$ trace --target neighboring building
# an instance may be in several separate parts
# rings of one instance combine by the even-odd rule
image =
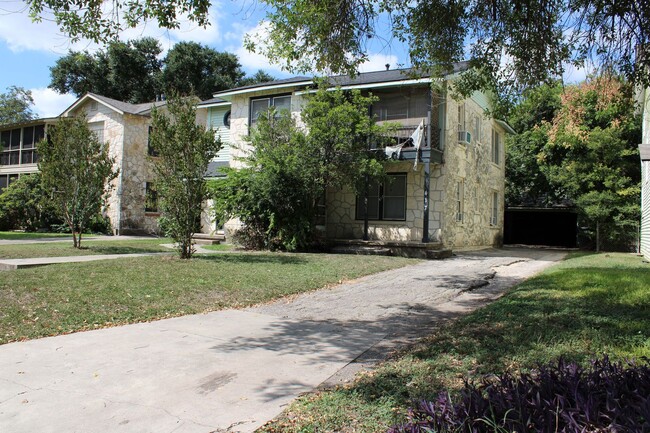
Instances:
[[[113,182],[113,188],[108,200],[107,215],[109,217],[114,234],[153,233],[158,232],[158,221],[159,213],[157,208],[155,187],[148,157],[152,155],[148,143],[151,109],[155,106],[165,106],[165,101],[142,104],[131,104],[91,93],[81,97],[62,113],[61,117],[84,115],[87,119],[90,129],[96,132],[99,140],[109,144],[109,155],[115,159],[115,165],[119,170],[119,175]]]
[[[360,89],[380,98],[372,107],[372,113],[381,122],[399,122],[402,126],[395,137],[396,143],[406,144],[401,150],[388,149],[387,154],[397,161],[386,164],[391,181],[381,185],[371,185],[368,198],[369,206],[367,216],[360,205],[361,199],[348,189],[327,191],[325,229],[328,239],[363,239],[417,243],[437,243],[447,248],[497,246],[502,244],[503,236],[505,158],[504,135],[514,131],[504,122],[486,117],[485,112],[491,105],[487,95],[477,92],[463,101],[456,101],[445,92],[433,92],[430,77],[412,78],[407,70],[387,70],[360,74],[353,79],[346,76],[330,77],[332,83],[344,89]],[[288,79],[252,85],[215,93],[215,99],[200,103],[198,108],[207,112],[208,127],[216,130],[227,144],[218,163],[240,168],[239,158],[247,151],[248,145],[244,138],[260,113],[272,106],[289,110],[298,119],[313,79],[306,77],[297,77]],[[419,151],[408,143],[420,123],[424,123],[424,143]],[[459,62],[454,73],[442,80],[440,88],[451,86],[457,73],[467,66]],[[227,231],[237,230],[238,226],[235,220],[226,225]]]
[[[642,143],[639,147],[641,163],[641,219],[640,250],[646,260],[650,261],[650,88],[644,88],[638,96],[638,100],[642,113]]]
[[[38,155],[36,149],[36,144],[45,137],[49,126],[55,123],[56,119],[51,119],[38,119],[22,123],[0,126],[0,193],[16,179],[22,175],[38,172]]]
[[[641,191],[642,189],[641,204],[641,229],[640,250],[646,260],[650,261],[650,144],[642,144],[640,148],[642,178]]]

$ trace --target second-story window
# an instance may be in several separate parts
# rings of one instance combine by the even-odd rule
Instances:
[[[147,149],[149,157],[150,156],[155,157],[159,156],[158,151],[152,146],[151,139],[153,128],[152,126],[149,126],[148,129]]]
[[[491,154],[491,160],[495,165],[500,165],[501,161],[501,134],[497,131],[493,129],[492,131]]]
[[[250,126],[252,126],[256,123],[259,116],[268,111],[269,107],[275,107],[276,113],[279,113],[284,110],[291,110],[291,95],[283,95],[281,96],[265,97],[261,98],[251,99],[250,108]]]

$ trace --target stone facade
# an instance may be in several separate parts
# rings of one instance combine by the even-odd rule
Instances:
[[[109,143],[109,154],[115,161],[116,166],[119,170],[119,176],[113,181],[112,190],[108,198],[106,214],[110,219],[114,234],[145,233],[158,233],[158,213],[145,212],[145,201],[146,183],[153,178],[148,155],[148,131],[150,120],[149,116],[135,115],[121,112],[89,98],[68,114],[77,115],[85,115],[91,128],[97,131],[101,140]]]
[[[399,86],[382,87],[381,92],[401,104],[396,95],[409,95],[409,103],[403,124],[416,125],[427,110],[418,107],[413,111],[412,100],[423,101],[432,107],[432,135],[440,133],[439,148],[442,152],[442,162],[430,162],[429,210],[428,214],[429,242],[436,242],[447,248],[459,249],[502,245],[503,234],[505,177],[505,137],[507,125],[485,116],[489,103],[487,96],[478,92],[463,101],[456,101],[450,96],[426,93],[431,89],[420,81]],[[424,239],[424,199],[425,169],[423,161],[416,166],[413,161],[387,161],[387,173],[406,174],[405,211],[404,220],[369,220],[368,236],[372,240],[420,242]],[[231,152],[230,167],[242,167],[241,158],[251,149],[245,138],[249,132],[250,101],[256,97],[291,95],[291,112],[298,121],[305,101],[301,87],[276,89],[266,85],[262,91],[245,87],[241,92],[227,92],[231,103],[231,121],[230,136]],[[349,189],[330,190],[326,191],[326,236],[331,239],[362,239],[364,232],[364,222],[357,213],[357,196]],[[227,235],[240,228],[240,221],[232,220],[224,225]],[[382,110],[392,116],[390,103],[383,101]],[[413,117],[408,114],[411,110],[418,114]],[[372,91],[372,86],[365,86],[366,91]],[[493,143],[495,132],[498,140]]]

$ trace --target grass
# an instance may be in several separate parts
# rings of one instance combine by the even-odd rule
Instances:
[[[236,246],[232,244],[227,244],[221,243],[223,244],[209,245],[200,245],[203,249],[221,252],[222,251],[230,251],[235,250]]]
[[[171,240],[164,238],[152,238],[150,239],[126,240],[104,240],[100,241],[82,240],[81,249],[75,249],[72,245],[72,239],[68,242],[28,243],[16,245],[3,245],[0,251],[0,259],[16,259],[36,257],[61,257],[87,255],[120,254],[166,252],[174,251],[160,245],[164,243],[172,243]]]
[[[394,257],[315,254],[247,253],[199,255],[189,261],[183,261],[173,256],[156,256],[82,263],[72,263],[0,272],[0,344],[16,341],[72,332],[229,308],[244,307],[285,296],[320,288],[364,275],[419,262],[417,260]]]
[[[61,233],[46,233],[24,232],[4,231],[0,231],[0,240],[17,240],[30,239],[49,238],[70,237],[71,239],[71,234]]]
[[[650,357],[650,264],[642,262],[641,258],[627,254],[604,254],[594,255],[574,254],[570,258],[520,285],[499,300],[458,320],[444,325],[435,333],[381,365],[375,370],[361,376],[350,385],[301,397],[281,416],[259,431],[266,432],[384,432],[390,426],[404,419],[407,408],[417,399],[432,399],[441,390],[457,391],[465,381],[475,379],[485,374],[514,370],[526,370],[561,356],[583,363],[606,352],[616,359]]]

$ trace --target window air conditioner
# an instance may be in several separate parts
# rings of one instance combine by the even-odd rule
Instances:
[[[471,143],[471,133],[467,131],[458,131],[458,139],[459,143],[463,144],[467,144]]]

